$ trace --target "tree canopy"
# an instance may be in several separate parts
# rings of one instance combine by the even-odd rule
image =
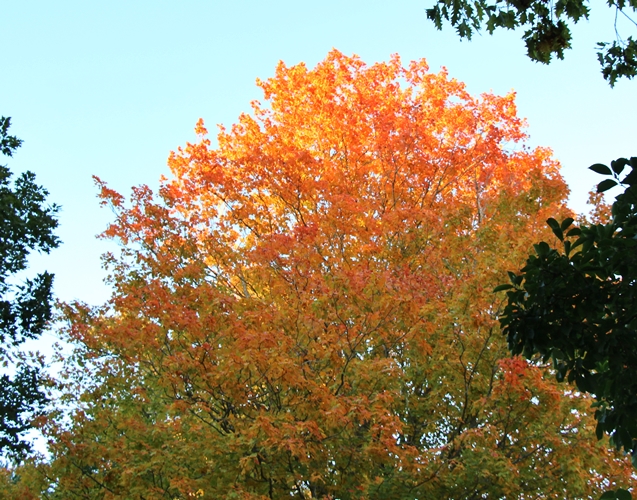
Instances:
[[[501,322],[513,353],[531,357],[536,354],[554,362],[558,379],[574,381],[579,389],[594,394],[598,437],[609,432],[615,445],[633,453],[633,461],[637,462],[637,312],[637,157],[614,160],[611,165],[595,164],[590,169],[611,177],[597,185],[600,193],[620,184],[626,189],[616,197],[611,210],[598,210],[594,223],[571,227],[573,220],[567,219],[560,223],[551,218],[548,222],[563,248],[557,249],[544,242],[535,245],[535,252],[518,275],[511,273],[512,285],[498,287],[507,291],[508,299]]]
[[[449,21],[461,38],[471,39],[474,33],[485,29],[491,34],[498,28],[514,29],[520,27],[524,29],[523,39],[526,45],[528,57],[537,62],[549,63],[554,56],[563,60],[565,50],[571,48],[572,37],[570,25],[589,17],[590,9],[588,0],[562,0],[555,2],[547,2],[543,0],[517,0],[513,1],[495,0],[460,1],[456,0],[437,0],[435,5],[427,10],[427,17],[432,20],[438,29],[442,29],[443,21]],[[631,29],[637,26],[637,20],[629,17],[637,13],[637,0],[608,0],[608,6],[615,10],[615,27],[616,39],[611,42],[599,41],[597,54],[602,70],[603,77],[613,86],[620,77],[632,79],[637,73],[637,40],[631,35],[623,39],[617,21],[627,21]]]
[[[510,356],[496,318],[499,305],[491,289],[503,279],[500,270],[521,263],[531,242],[548,235],[543,222],[549,214],[570,214],[564,205],[567,189],[548,150],[523,148],[525,137],[512,95],[473,97],[445,73],[430,73],[423,59],[403,67],[398,57],[371,66],[333,50],[317,67],[279,65],[273,78],[258,82],[266,98],[228,130],[222,127],[213,146],[202,121],[195,128],[201,139],[170,155],[171,180],[165,179],[157,196],[146,186],[134,188],[130,202],[98,179],[103,203],[115,209],[116,219],[103,236],[121,242],[121,252],[105,257],[114,291],[109,303],[95,308],[79,303],[66,305],[67,337],[77,348],[67,364],[65,398],[72,411],[50,416],[43,429],[50,438],[51,460],[17,472],[2,485],[17,496],[47,491],[47,498],[87,497],[203,498],[591,498],[605,488],[630,482],[631,465],[594,435],[594,422],[586,413],[591,401],[560,386],[544,368]]]
[[[31,172],[22,173],[15,182],[11,185],[11,171],[5,166],[0,166],[0,363],[15,368],[14,374],[3,374],[0,378],[2,389],[0,393],[0,451],[20,456],[31,447],[24,439],[24,432],[31,428],[34,414],[40,410],[46,399],[41,387],[39,362],[29,362],[20,352],[19,347],[26,339],[35,339],[42,333],[51,317],[51,291],[53,276],[45,272],[25,281],[22,285],[15,285],[22,272],[28,267],[28,255],[34,250],[48,252],[60,243],[55,235],[57,206],[46,204],[47,191],[35,183],[35,175]],[[0,117],[0,152],[10,158],[23,141],[9,134],[10,118]]]

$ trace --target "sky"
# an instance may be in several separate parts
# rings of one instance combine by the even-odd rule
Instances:
[[[425,57],[434,72],[445,66],[451,76],[465,83],[472,94],[517,92],[518,114],[528,120],[529,145],[551,147],[571,190],[570,206],[577,212],[586,212],[587,193],[600,178],[586,169],[590,164],[636,154],[637,81],[619,81],[613,90],[603,81],[594,50],[596,42],[614,39],[613,13],[602,4],[593,9],[590,19],[574,27],[573,48],[564,59],[547,66],[529,61],[519,31],[479,35],[471,41],[461,41],[450,26],[440,32],[425,17],[434,0],[354,1],[349,0],[312,2],[277,0],[196,1],[192,0],[80,1],[0,1],[0,32],[3,38],[3,58],[0,68],[0,115],[12,117],[12,133],[25,141],[21,149],[5,161],[14,172],[34,171],[38,182],[48,188],[50,201],[61,205],[59,235],[63,244],[50,254],[31,259],[32,273],[45,269],[55,274],[55,295],[62,300],[100,304],[109,297],[99,255],[117,249],[116,243],[95,239],[114,217],[108,209],[99,207],[92,175],[96,175],[125,195],[133,185],[146,184],[156,189],[160,176],[169,174],[166,161],[170,152],[196,139],[193,129],[200,116],[212,132],[215,124],[233,125],[241,112],[250,112],[250,100],[262,98],[254,80],[272,76],[278,60],[290,65],[303,61],[310,67],[322,60],[332,48],[361,57],[367,64],[388,60],[391,54],[399,53],[404,62]]]

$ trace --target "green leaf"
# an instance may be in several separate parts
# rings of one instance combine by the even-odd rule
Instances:
[[[551,228],[553,232],[556,236],[561,242],[563,239],[563,232],[561,228],[560,229],[560,224],[554,219],[553,218],[549,218],[546,222]]]
[[[624,489],[619,488],[616,492],[616,498],[619,500],[632,500],[632,496],[630,492]]]
[[[569,230],[566,234],[567,237],[576,236],[582,235],[581,234],[581,229],[576,227]]]
[[[637,180],[637,169],[633,169],[630,173],[626,175],[626,176],[622,181],[623,184],[626,184],[632,186]]]
[[[511,282],[514,285],[520,285],[525,277],[522,275],[517,275],[514,273],[510,271],[507,272]]]
[[[601,440],[603,437],[604,433],[603,426],[602,427],[601,423],[598,423],[596,427],[596,436],[598,440]]]
[[[503,284],[495,287],[493,290],[494,293],[502,291],[507,290],[514,288],[514,286],[510,284]]]
[[[612,490],[604,492],[600,498],[600,500],[616,500],[617,498],[616,493],[614,490]]]
[[[538,256],[543,257],[544,257],[548,255],[550,251],[550,246],[545,242],[541,242],[538,244],[534,244],[533,246]]]
[[[571,226],[574,221],[574,219],[569,217],[563,220],[560,227],[562,231],[566,230],[567,228]]]
[[[612,171],[609,167],[605,165],[600,163],[596,163],[596,164],[590,166],[589,169],[597,173],[604,175],[612,175]]]
[[[598,184],[597,188],[597,192],[600,193],[604,192],[608,190],[617,185],[617,181],[610,179],[606,179]]]
[[[547,224],[554,230],[559,229],[560,227],[559,223],[553,218],[550,218],[546,220]]]
[[[620,158],[611,162],[611,167],[614,173],[616,174],[620,174],[623,170],[625,166],[629,164],[628,160],[624,158]]]

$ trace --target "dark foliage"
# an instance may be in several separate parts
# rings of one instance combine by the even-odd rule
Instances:
[[[510,273],[511,284],[498,286],[496,290],[507,290],[508,301],[500,320],[513,354],[521,354],[529,358],[539,353],[546,362],[552,358],[558,379],[574,382],[579,390],[592,394],[595,399],[598,438],[607,432],[616,446],[632,453],[634,462],[637,450],[637,156],[629,159],[622,158],[612,162],[610,167],[597,163],[590,168],[596,172],[611,177],[598,184],[598,191],[603,192],[617,185],[626,187],[612,205],[612,220],[606,224],[595,224],[572,227],[573,219],[567,219],[560,223],[553,219],[546,221],[562,244],[562,249],[551,248],[545,241],[535,245],[535,255],[530,256],[520,274]]]
[[[443,20],[450,22],[460,37],[470,39],[474,33],[485,29],[491,34],[498,28],[514,29],[520,27],[524,29],[523,39],[526,45],[528,58],[543,63],[549,63],[553,56],[563,60],[565,50],[571,48],[571,32],[570,25],[589,17],[590,11],[587,0],[560,0],[556,2],[547,2],[543,0],[437,0],[436,4],[427,11],[427,17],[432,20],[438,29],[442,29]],[[637,25],[627,12],[637,12],[637,0],[608,0],[608,5],[616,11],[615,29],[617,36],[615,42],[598,42],[598,57],[602,70],[603,77],[613,86],[619,78],[624,77],[630,79],[637,75],[637,41],[630,36],[624,39],[620,36],[617,25],[617,17],[624,17],[633,24]]]
[[[53,276],[46,272],[24,281],[23,285],[14,285],[16,275],[27,268],[29,253],[34,250],[48,252],[59,245],[59,240],[53,233],[58,224],[56,218],[57,206],[46,204],[47,191],[35,183],[35,175],[30,172],[23,173],[11,184],[12,174],[6,166],[0,166],[0,361],[6,366],[16,367],[15,374],[1,376],[2,390],[0,394],[0,451],[20,456],[29,450],[29,444],[23,440],[23,433],[31,428],[33,418],[46,402],[39,365],[28,364],[20,354],[19,347],[25,340],[39,337],[51,318],[52,288]],[[10,119],[3,116],[0,120],[0,152],[10,158],[23,141],[9,135]]]

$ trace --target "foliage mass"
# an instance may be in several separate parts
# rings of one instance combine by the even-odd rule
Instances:
[[[497,322],[498,299],[490,290],[503,279],[498,270],[521,263],[531,242],[546,235],[547,214],[570,214],[564,205],[567,189],[548,150],[524,148],[523,121],[517,117],[513,95],[471,97],[460,83],[416,60],[404,68],[398,57],[371,66],[333,50],[316,68],[279,65],[273,78],[258,83],[268,104],[258,103],[229,130],[222,128],[213,147],[202,121],[197,126],[199,141],[175,152],[169,159],[172,175],[155,196],[147,186],[134,188],[130,203],[100,180],[102,202],[115,210],[116,220],[103,235],[121,243],[121,253],[105,257],[114,291],[108,304],[94,308],[78,303],[66,306],[68,339],[77,347],[67,366],[65,394],[72,413],[50,417],[43,430],[50,436],[51,462],[27,465],[5,481],[15,494],[94,498],[142,497],[147,498],[591,498],[607,485],[622,486],[630,480],[631,466],[595,436],[587,397],[565,392],[544,368],[510,356]]]
[[[35,175],[31,172],[25,172],[12,184],[10,170],[5,166],[0,166],[0,361],[4,367],[14,367],[15,373],[0,375],[0,450],[14,456],[21,456],[30,449],[29,443],[24,440],[24,432],[32,428],[34,415],[41,410],[46,400],[41,386],[42,382],[39,361],[30,362],[18,348],[25,340],[39,338],[51,317],[51,291],[53,276],[46,271],[20,285],[15,284],[16,279],[28,266],[28,255],[35,250],[47,253],[60,244],[53,232],[57,226],[56,213],[59,207],[46,205],[47,190],[35,183]],[[10,158],[23,141],[9,134],[10,118],[0,117],[0,152]]]

